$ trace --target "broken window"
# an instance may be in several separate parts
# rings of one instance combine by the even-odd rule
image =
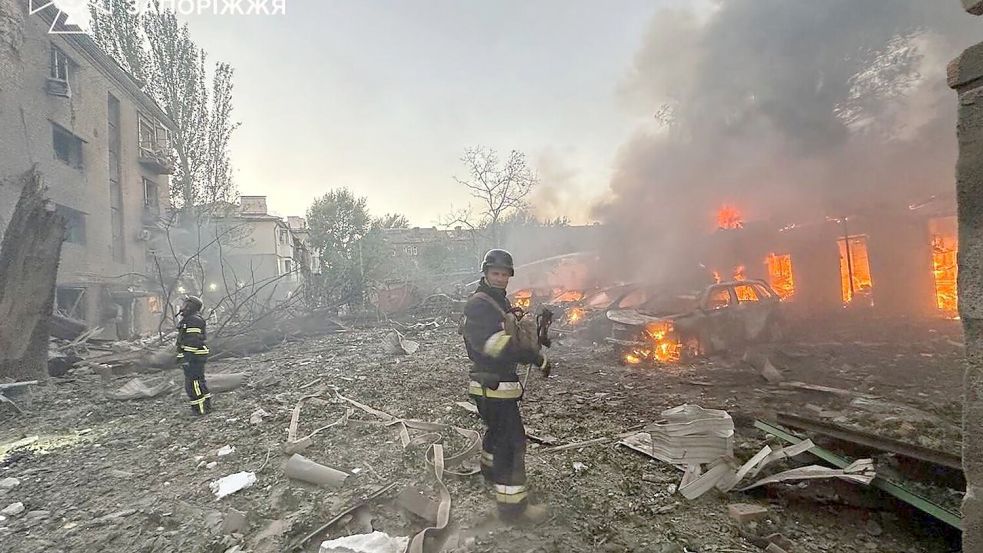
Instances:
[[[730,291],[726,288],[714,288],[710,293],[707,299],[707,310],[716,310],[726,308],[731,305],[731,300]]]
[[[159,191],[157,183],[144,177],[143,179],[144,199],[144,205],[147,210],[155,213],[159,212]]]
[[[85,214],[83,212],[61,205],[56,205],[56,212],[66,220],[66,241],[72,243],[83,245],[86,243]]]
[[[739,303],[754,303],[760,301],[755,289],[749,284],[735,286],[734,289],[735,293],[738,299]]]
[[[753,287],[759,298],[764,299],[769,298],[773,298],[775,295],[764,286],[760,284],[752,284]]]
[[[864,298],[872,305],[872,278],[870,268],[867,240],[867,236],[861,235],[838,239],[838,243],[840,259],[841,291],[842,300],[844,304],[849,304],[858,297]]]
[[[50,78],[62,81],[68,81],[69,75],[70,61],[63,51],[52,44],[50,52]]]
[[[82,169],[82,140],[64,128],[56,124],[52,124],[53,134],[53,145],[55,157],[66,164],[76,168]]]
[[[793,296],[795,292],[795,288],[791,256],[790,254],[776,254],[772,253],[767,257],[766,262],[769,278],[769,283],[782,300],[787,300]]]
[[[66,317],[78,320],[85,320],[86,312],[84,298],[85,288],[80,288],[58,287],[56,291],[55,306],[56,312]]]

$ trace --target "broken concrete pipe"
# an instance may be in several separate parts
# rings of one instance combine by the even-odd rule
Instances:
[[[320,486],[335,487],[340,487],[349,475],[346,473],[320,464],[310,460],[299,454],[295,454],[290,457],[285,466],[284,471],[287,477]]]

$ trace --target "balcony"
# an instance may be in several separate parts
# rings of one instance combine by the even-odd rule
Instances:
[[[169,146],[158,141],[141,141],[139,149],[139,164],[159,175],[170,175],[174,174],[176,167],[173,155]]]

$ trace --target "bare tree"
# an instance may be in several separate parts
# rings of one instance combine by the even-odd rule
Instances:
[[[484,225],[489,231],[492,244],[498,243],[499,226],[503,218],[512,212],[524,207],[526,198],[538,182],[538,177],[528,166],[525,154],[513,149],[504,162],[500,161],[495,150],[478,147],[466,149],[461,161],[465,164],[468,174],[467,178],[454,177],[456,181],[467,188],[473,197],[479,201]]]

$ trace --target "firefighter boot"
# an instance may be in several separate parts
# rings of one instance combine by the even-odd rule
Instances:
[[[511,515],[504,517],[506,521],[518,524],[539,524],[545,522],[549,517],[549,511],[545,506],[539,505],[527,504],[523,510]]]

